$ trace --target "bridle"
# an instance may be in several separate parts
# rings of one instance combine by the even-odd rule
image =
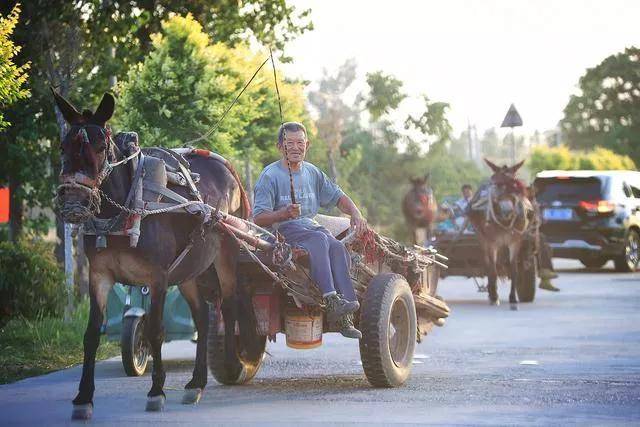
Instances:
[[[135,152],[121,160],[111,163],[109,160],[109,154],[112,148],[114,147],[118,148],[112,139],[110,129],[102,126],[91,124],[85,124],[81,125],[76,125],[71,128],[78,127],[79,129],[76,135],[81,138],[82,147],[89,146],[90,144],[89,138],[87,132],[87,128],[94,128],[98,129],[104,138],[107,145],[106,150],[107,153],[96,177],[95,180],[88,179],[95,182],[90,187],[99,187],[102,183],[110,174],[116,166],[125,164],[140,154],[140,148],[137,146]],[[75,172],[77,173],[73,176],[84,175],[87,179],[86,175]]]
[[[92,178],[81,172],[76,172],[72,175],[64,176],[64,181],[57,188],[55,201],[54,199],[55,206],[64,219],[69,222],[82,222],[95,214],[100,212],[100,207],[101,201],[99,188],[107,177],[111,174],[115,167],[126,164],[133,159],[140,156],[141,152],[140,148],[136,145],[136,150],[131,154],[118,161],[110,162],[109,155],[114,147],[119,150],[112,138],[110,130],[105,127],[93,124],[72,125],[72,129],[78,128],[75,138],[80,138],[81,151],[90,146],[90,141],[88,136],[87,129],[93,128],[98,129],[102,135],[107,146],[105,147],[106,154],[95,178]],[[79,202],[65,203],[62,196],[66,190],[80,191],[86,193],[88,202],[86,206]]]

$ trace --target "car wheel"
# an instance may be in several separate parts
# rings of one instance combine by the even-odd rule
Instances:
[[[614,259],[616,271],[625,272],[633,272],[637,271],[640,258],[640,253],[639,249],[640,245],[640,234],[634,229],[630,229],[625,239],[624,252],[622,255]]]
[[[594,269],[598,269],[602,267],[606,264],[608,260],[607,258],[599,257],[591,257],[587,258],[581,258],[579,259],[580,261],[585,267]]]

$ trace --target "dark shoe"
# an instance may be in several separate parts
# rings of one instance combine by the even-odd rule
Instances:
[[[336,322],[342,317],[348,314],[356,312],[359,308],[359,303],[356,301],[349,301],[343,298],[336,294],[330,295],[324,298],[325,307],[325,311],[327,316],[327,320],[331,323]]]
[[[356,339],[362,339],[362,333],[357,329],[354,326],[352,318],[352,315],[348,314],[340,318],[336,323],[339,328],[339,331],[344,337]]]
[[[556,292],[560,291],[560,289],[556,287],[551,283],[549,279],[543,279],[540,281],[539,288],[541,289],[549,291]]]

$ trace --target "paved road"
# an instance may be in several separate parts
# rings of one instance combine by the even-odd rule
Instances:
[[[168,343],[164,353],[171,358],[167,380],[167,409],[161,414],[145,414],[144,409],[150,378],[125,378],[118,358],[98,364],[94,416],[91,423],[96,425],[177,423],[183,425],[218,424],[249,425],[352,424],[513,424],[531,425],[550,424],[640,424],[640,274],[616,274],[611,269],[600,272],[588,272],[575,262],[559,261],[561,277],[556,283],[563,289],[559,294],[539,291],[534,304],[521,304],[519,312],[511,312],[507,303],[497,308],[486,304],[486,294],[478,294],[472,281],[460,278],[449,278],[441,282],[441,294],[452,306],[452,316],[444,327],[436,330],[418,347],[412,375],[406,386],[396,389],[370,389],[361,369],[357,343],[331,334],[320,349],[305,351],[288,350],[281,339],[269,347],[270,354],[257,378],[250,385],[239,387],[220,387],[212,378],[201,403],[194,408],[180,405],[181,389],[188,380],[195,345],[187,342]],[[75,393],[80,372],[78,367],[0,387],[0,425],[62,425],[68,423],[71,410],[70,400]],[[503,301],[507,299],[508,288],[502,285],[500,292]]]

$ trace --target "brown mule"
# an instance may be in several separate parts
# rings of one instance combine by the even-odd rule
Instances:
[[[434,194],[428,184],[429,174],[427,174],[423,177],[417,178],[410,178],[412,187],[403,199],[402,206],[403,213],[410,232],[413,244],[424,245],[426,240],[431,238],[434,223],[438,209]]]
[[[215,230],[213,225],[189,214],[166,213],[145,217],[141,223],[141,233],[136,247],[130,247],[129,236],[109,235],[97,244],[95,236],[84,236],[90,267],[90,317],[84,337],[84,359],[79,391],[73,402],[72,419],[91,419],[93,406],[95,360],[108,294],[115,282],[150,287],[151,307],[146,315],[145,330],[153,359],[152,385],[148,394],[147,411],[163,410],[165,399],[163,389],[165,378],[161,352],[164,333],[161,319],[168,284],[177,284],[190,307],[198,335],[195,366],[192,378],[186,385],[183,403],[197,403],[207,382],[207,365],[208,307],[204,294],[217,293],[221,296],[225,323],[234,327],[236,318],[236,263],[238,248],[235,242]],[[115,218],[123,211],[106,198],[124,206],[133,179],[127,158],[111,138],[106,123],[113,114],[115,103],[111,94],[105,94],[97,110],[80,112],[54,91],[55,100],[70,128],[61,145],[62,157],[61,184],[58,195],[58,202],[67,222],[81,223],[92,217],[103,219]],[[230,165],[214,157],[196,154],[185,156],[192,171],[201,175],[196,188],[207,202],[223,211],[247,218],[250,212],[245,194],[237,175]],[[169,267],[186,246],[193,244],[187,256],[170,272]],[[187,198],[190,192],[184,187],[169,186],[173,191]],[[235,351],[235,338],[232,332],[227,347],[230,354]],[[229,357],[231,366],[236,358]]]
[[[489,299],[492,305],[499,305],[497,289],[498,265],[498,257],[502,248],[507,248],[509,261],[511,285],[509,299],[512,310],[517,310],[518,301],[516,293],[516,287],[519,274],[518,260],[533,213],[532,205],[526,197],[526,186],[515,177],[517,170],[523,165],[524,161],[510,167],[504,166],[500,167],[485,159],[485,161],[494,172],[488,183],[480,187],[470,202],[468,214],[469,221],[475,229],[483,252],[487,274]]]

